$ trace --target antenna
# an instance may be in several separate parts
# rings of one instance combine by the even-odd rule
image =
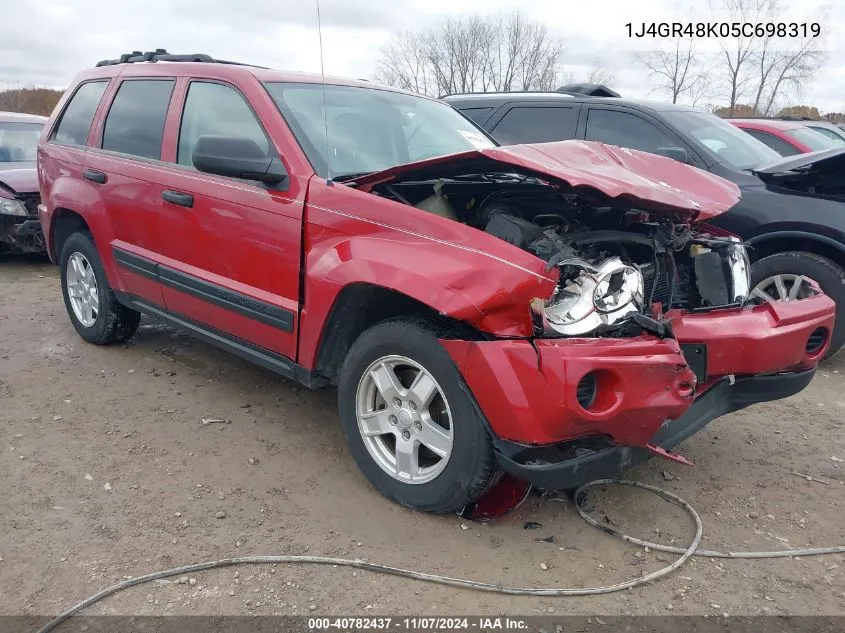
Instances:
[[[320,62],[322,89],[323,105],[324,133],[325,149],[325,153],[327,165],[327,185],[332,186],[331,165],[329,155],[327,112],[326,85],[324,68],[322,34],[321,24],[320,1],[316,0],[317,19],[320,54]]]

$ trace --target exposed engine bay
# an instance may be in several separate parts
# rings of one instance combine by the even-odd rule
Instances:
[[[630,335],[641,331],[646,320],[653,325],[670,309],[704,310],[741,304],[749,298],[749,265],[744,246],[735,238],[711,234],[681,218],[619,206],[603,206],[603,201],[561,189],[532,176],[488,173],[441,179],[376,185],[372,192],[469,225],[531,253],[560,270],[560,279],[553,296],[542,300],[542,305],[532,305],[538,333],[555,336]]]

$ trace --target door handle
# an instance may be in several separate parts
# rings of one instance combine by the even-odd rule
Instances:
[[[90,169],[86,169],[83,174],[83,177],[87,180],[97,184],[105,184],[107,181],[107,175],[101,171]]]
[[[172,190],[164,190],[161,195],[164,200],[175,205],[192,208],[194,204],[194,199],[192,195]]]

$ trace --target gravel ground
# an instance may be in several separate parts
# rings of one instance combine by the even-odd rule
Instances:
[[[334,391],[310,392],[148,319],[128,345],[105,348],[88,345],[75,334],[62,305],[56,268],[40,260],[0,260],[0,562],[0,615],[50,615],[119,580],[169,567],[231,556],[304,553],[356,558],[454,576],[526,586],[590,586],[610,584],[663,567],[672,557],[630,546],[584,524],[569,503],[545,503],[534,495],[514,513],[489,524],[473,524],[453,516],[428,516],[397,506],[377,494],[356,469],[338,429]],[[845,614],[845,555],[763,561],[696,559],[665,580],[624,592],[585,598],[527,598],[458,590],[345,568],[290,566],[258,566],[222,569],[128,590],[90,609],[93,614],[608,614]],[[627,472],[628,477],[662,486],[692,502],[704,519],[704,548],[761,550],[845,544],[845,431],[845,353],[825,363],[809,389],[790,400],[756,406],[718,420],[679,448],[697,463],[693,468],[658,459]],[[593,498],[599,517],[644,538],[685,545],[693,531],[688,519],[677,509],[639,490],[614,489]],[[523,530],[526,520],[543,524],[538,530]],[[203,425],[204,417],[225,420]],[[552,535],[557,543],[536,541]]]

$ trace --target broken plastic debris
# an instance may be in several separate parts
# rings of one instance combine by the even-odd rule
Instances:
[[[212,418],[202,418],[201,422],[202,422],[203,425],[208,425],[216,423],[226,423],[226,420],[222,419]]]
[[[645,448],[655,454],[666,458],[672,461],[693,467],[694,463],[691,460],[677,453],[671,452],[661,447],[648,443],[646,443]]]
[[[555,536],[551,535],[550,536],[539,538],[533,539],[537,542],[543,542],[555,544],[557,543]]]
[[[542,527],[542,524],[538,522],[532,521],[528,521],[524,523],[523,528],[527,530],[538,529]]]

